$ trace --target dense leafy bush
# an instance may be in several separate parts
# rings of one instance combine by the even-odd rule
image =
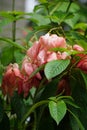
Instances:
[[[0,12],[0,18],[1,16],[0,25],[0,31],[4,31],[4,26],[12,23],[12,37],[0,37],[0,42],[3,46],[0,51],[0,113],[0,129],[3,130],[29,130],[27,129],[34,130],[58,130],[87,130],[87,124],[86,122],[87,118],[87,44],[87,26],[86,9],[85,5],[80,5],[78,1],[72,0],[52,0],[54,1],[46,0],[39,0],[39,4],[34,8],[34,12],[26,14],[23,12],[19,12],[14,10],[7,12]],[[16,35],[16,22],[22,19],[26,19],[25,15],[29,15],[28,20],[32,22],[32,29],[27,29],[25,37],[21,44],[17,42]]]

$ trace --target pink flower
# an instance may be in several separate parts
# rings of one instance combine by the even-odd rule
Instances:
[[[57,54],[57,58],[58,60],[62,59],[62,55],[61,52],[58,51]]]
[[[35,77],[40,80],[42,79],[41,75],[38,71],[38,73],[36,73]],[[35,64],[33,64],[33,70],[34,72],[37,68],[38,69],[37,65]]]
[[[52,61],[53,60],[57,60],[57,54],[54,52],[48,52],[47,61],[48,62]]]
[[[23,83],[22,91],[24,95],[24,97],[28,96],[29,92],[32,87],[38,87],[40,83],[40,80],[35,77],[34,77],[30,79],[27,78],[29,77],[25,77],[25,79]]]
[[[55,34],[52,34],[51,36],[48,34],[45,35],[40,37],[39,41],[42,46],[43,47],[48,50],[52,48],[61,47],[66,47],[66,42],[64,38],[63,37],[59,37]]]
[[[60,53],[62,52],[58,52],[57,55],[58,60],[63,59],[63,60],[66,59],[70,59],[71,58],[69,54],[66,52]]]
[[[77,67],[81,69],[82,70],[87,73],[87,55],[83,55],[85,54],[81,55],[81,60],[78,62]]]
[[[22,65],[22,71],[24,75],[30,76],[34,70],[33,69],[32,63],[28,62],[30,61],[24,60],[23,64]]]
[[[70,59],[71,58],[69,54],[67,52],[63,52],[61,55],[61,59]]]
[[[40,50],[37,56],[37,62],[38,66],[42,66],[41,65],[46,63],[47,62],[46,58],[47,60],[47,51],[45,49],[41,49],[43,50]]]
[[[5,96],[7,93],[8,95],[12,96],[14,91],[17,89],[21,87],[23,79],[23,75],[21,73],[19,69],[18,64],[14,63],[16,64],[10,64],[7,68],[5,73],[4,74],[2,82],[2,87],[1,85],[2,89],[3,92]]]
[[[27,50],[27,56],[30,58],[31,62],[35,62],[36,59],[39,52],[40,46],[39,42],[37,40],[33,45],[32,47]]]
[[[73,46],[73,50],[80,51],[84,51],[84,49],[80,46],[76,44]]]
[[[50,61],[55,60],[58,58],[58,54],[57,56],[56,52],[50,52],[49,54],[49,52],[51,48],[60,47],[66,47],[66,42],[64,38],[63,37],[59,37],[55,34],[52,34],[51,36],[48,34],[45,35],[40,37],[39,40],[40,41],[35,42],[32,47],[28,49],[27,54],[27,55],[29,58],[28,64],[27,62],[26,64],[24,63],[23,62],[22,69],[23,67],[27,74],[28,72],[30,76],[31,72],[32,74],[33,69],[32,64],[37,64],[35,65],[39,66],[43,64],[45,64]],[[62,54],[59,59],[60,59],[65,56],[64,53],[62,57]],[[27,72],[26,70],[27,68]]]
[[[28,57],[25,57],[25,58],[22,64],[22,70],[21,70],[23,74],[29,77],[38,67],[36,64],[31,63],[28,59]],[[41,76],[39,72],[38,73],[37,72],[35,76],[39,79],[41,79]]]
[[[64,77],[66,78],[62,78],[58,84],[58,87],[57,94],[63,93],[63,94],[68,96],[71,95],[71,90],[69,84],[68,78]]]

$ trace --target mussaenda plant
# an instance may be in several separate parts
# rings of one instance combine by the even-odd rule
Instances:
[[[87,39],[87,18],[86,14],[87,10],[86,5],[80,4],[78,0],[44,0],[38,0],[38,5],[34,7],[34,12],[30,13],[26,13],[19,11],[15,10],[15,0],[12,0],[12,11],[0,11],[0,33],[5,32],[5,26],[12,23],[12,29],[8,29],[12,35],[10,36],[0,36],[0,130],[87,130],[87,51],[86,47]],[[17,23],[27,18],[28,21],[32,22],[32,29],[28,28],[26,29],[27,31],[24,38],[17,38],[17,31],[23,29],[24,27],[20,29],[16,28]],[[23,40],[23,44],[18,44],[21,43],[21,39]]]
[[[20,63],[22,64],[14,63],[10,63],[6,68],[3,75],[1,87],[3,93],[6,98],[7,96],[9,107],[10,105],[10,120],[16,118],[14,119],[18,121],[18,127],[21,129],[30,129],[34,130],[47,129],[56,130],[54,129],[63,130],[71,130],[75,130],[74,127],[81,130],[85,130],[85,128],[80,116],[79,117],[79,112],[81,112],[81,108],[78,97],[81,95],[77,92],[82,90],[82,89],[86,90],[86,85],[87,85],[86,81],[87,75],[87,55],[85,49],[79,45],[75,44],[73,46],[68,44],[65,38],[54,34],[47,33],[47,34],[40,36],[37,41],[34,41],[32,45],[26,52],[26,54],[22,61]],[[75,126],[73,126],[73,123],[75,123]]]

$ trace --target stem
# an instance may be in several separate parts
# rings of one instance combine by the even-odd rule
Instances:
[[[22,124],[30,114],[38,107],[49,102],[49,100],[44,100],[39,102],[38,102],[32,106],[29,110],[24,116],[24,117],[21,121]]]
[[[70,0],[69,4],[67,8],[66,13],[68,12],[71,5],[72,4],[72,0]]]
[[[44,84],[46,80],[46,78],[44,77],[39,86],[36,90],[34,97],[34,101],[35,103],[35,99],[37,95],[42,89],[44,87],[43,83]]]
[[[51,32],[59,29],[59,27],[53,27],[55,28],[50,29],[48,33],[50,34]]]
[[[12,23],[12,38],[15,43],[16,37],[16,20],[14,20]],[[15,0],[13,0],[12,5],[12,11],[14,12],[15,8]],[[13,17],[15,18],[15,14],[13,13]]]
[[[13,21],[12,26],[12,37],[14,43],[16,40],[16,21]]]
[[[13,13],[12,14],[14,18],[14,21],[12,23],[12,41],[15,42],[16,40],[16,23],[14,11],[15,9],[15,0],[13,0],[12,3],[12,11]],[[14,45],[12,48],[13,50],[13,63],[15,60],[14,53],[15,49]]]
[[[46,6],[47,11],[48,15],[50,14],[48,6]],[[52,22],[51,18],[49,18],[50,22]]]
[[[83,130],[85,130],[84,126],[82,124],[76,115],[69,109],[67,109],[72,116],[74,117],[78,124],[80,129]]]
[[[12,11],[14,11],[15,7],[15,0],[13,0],[12,3]]]
[[[50,34],[52,31],[60,30],[61,30],[62,33],[65,38],[65,34],[63,29],[61,25],[58,26],[60,27],[55,27],[51,29],[50,29],[48,33]],[[58,31],[57,31],[57,35],[60,36],[61,36],[59,32],[58,34]]]
[[[63,35],[63,37],[67,37],[65,35],[65,33],[62,26],[60,25],[59,27]]]
[[[65,99],[71,99],[73,102],[73,98],[70,96],[61,96],[56,98],[58,99],[56,100]]]
[[[32,130],[36,130],[36,123],[37,125],[36,121],[37,123],[36,113],[34,110],[34,122]]]
[[[38,129],[40,122],[41,119],[45,108],[47,106],[43,106],[41,110],[40,109],[40,113],[38,117],[37,126],[37,130],[38,130]]]
[[[4,41],[11,45],[12,45],[17,48],[22,49],[20,50],[26,51],[26,49],[24,47],[17,43],[12,41],[11,39],[7,38],[0,37],[0,41]]]
[[[59,2],[52,10],[50,13],[51,16],[58,8],[59,7],[61,6],[62,2]]]

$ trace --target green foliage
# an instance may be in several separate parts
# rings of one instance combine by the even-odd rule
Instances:
[[[86,95],[87,97],[86,83],[86,75],[85,77],[84,73],[77,71],[77,73],[73,74],[74,77],[72,81],[73,81],[73,85],[71,82],[72,90],[72,95],[76,103],[80,108],[78,111],[73,110],[75,111],[75,112],[78,116],[85,128],[86,130],[87,128],[87,124],[86,123],[87,115],[86,117],[87,110],[86,106],[87,104],[87,100]],[[76,82],[76,78],[78,81],[79,82]]]
[[[1,62],[4,66],[7,65],[14,60],[13,57],[14,59],[13,54],[13,47],[9,46],[5,47],[3,50],[2,48],[2,52],[0,58]],[[8,57],[8,58],[7,59],[7,57]]]
[[[45,25],[49,24],[50,22],[50,20],[45,16],[39,15],[41,14],[34,13],[33,15],[32,13],[32,18],[30,19],[38,25],[38,26]],[[37,20],[36,18],[37,16]]]
[[[8,25],[13,22],[18,20],[23,19],[24,13],[25,12],[12,11],[0,11],[0,15],[2,19],[0,21],[0,31],[2,31],[4,26]]]
[[[10,124],[9,119],[6,113],[4,113],[2,121],[0,123],[0,129],[5,130],[3,129],[10,130]]]
[[[55,102],[57,101],[50,101],[49,103],[49,107],[50,113],[53,119],[56,121],[57,125],[58,125],[65,115],[66,113],[66,109],[67,111],[66,105],[63,100],[58,100],[60,101]]]
[[[12,113],[16,113],[17,116],[20,121],[24,115],[26,111],[26,108],[23,100],[15,91],[14,95],[11,100]]]
[[[45,70],[45,74],[48,80],[49,79],[50,79],[58,75],[64,71],[68,66],[70,62],[70,60],[58,60],[60,61],[56,60],[54,61],[52,61],[46,64],[45,68],[44,72]]]
[[[24,57],[25,52],[24,54],[21,50],[18,49],[15,49],[14,54],[15,62],[19,63],[19,65]]]
[[[1,98],[0,99],[0,107],[1,105],[0,110],[0,123],[2,121],[4,113],[3,108],[3,102]]]
[[[19,49],[26,50],[23,46],[7,38],[0,38],[0,41],[4,41],[13,46],[18,48]]]
[[[42,101],[40,100],[45,100],[53,96],[56,96],[57,89],[56,85],[57,86],[60,79],[61,78],[57,78],[55,79],[54,79],[50,82],[49,82],[45,85],[42,86],[42,90],[41,88],[36,95],[35,100],[35,102]],[[51,88],[51,92],[50,90]],[[49,92],[49,93],[48,94],[48,92]]]
[[[70,114],[72,114],[76,121],[77,121],[78,125],[81,130],[85,130],[84,126],[82,124],[78,118],[74,113],[69,110]],[[75,127],[76,130],[77,126],[77,124]]]

